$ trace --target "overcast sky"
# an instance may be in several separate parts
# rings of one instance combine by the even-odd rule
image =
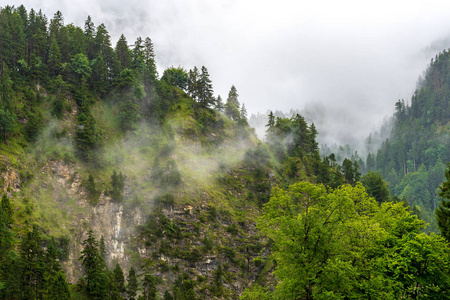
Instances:
[[[131,45],[138,36],[151,38],[154,42],[157,62],[161,74],[166,67],[182,66],[187,69],[203,65],[208,68],[215,91],[225,99],[232,84],[237,87],[240,101],[245,103],[249,113],[264,112],[270,109],[287,111],[292,108],[301,110],[305,107],[320,107],[326,120],[316,120],[343,131],[353,126],[353,135],[363,136],[380,123],[384,116],[392,114],[395,101],[401,98],[409,100],[418,79],[434,55],[450,46],[450,1],[385,1],[281,0],[275,1],[253,0],[51,0],[25,0],[20,3],[9,3],[17,6],[23,3],[28,8],[41,9],[50,19],[58,9],[62,12],[66,22],[81,26],[90,14],[96,26],[105,22],[114,46],[118,38],[123,32]]]

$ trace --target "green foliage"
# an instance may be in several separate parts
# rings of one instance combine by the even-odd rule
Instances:
[[[83,248],[80,259],[84,270],[84,274],[85,284],[83,288],[85,294],[91,299],[105,299],[106,297],[108,285],[108,279],[105,268],[105,263],[103,258],[99,249],[99,243],[96,238],[92,230],[88,230],[87,237],[83,242]]]
[[[450,88],[449,74],[450,56],[449,51],[444,51],[433,58],[422,79],[418,82],[417,87],[407,106],[403,98],[395,103],[395,112],[392,121],[393,125],[392,132],[376,154],[374,166],[373,157],[368,157],[367,165],[380,172],[389,183],[392,195],[406,196],[411,205],[417,205],[422,209],[425,220],[431,224],[435,222],[433,213],[439,201],[438,188],[443,179],[443,168],[445,168],[445,162],[450,161],[449,116],[448,95]],[[433,225],[432,230],[436,230]]]
[[[183,275],[177,277],[174,284],[173,291],[173,297],[174,299],[187,300],[196,300],[197,298],[195,295],[194,287],[194,283],[190,278],[189,280],[189,276],[187,273],[183,273]]]
[[[124,274],[122,269],[118,263],[116,263],[116,265],[113,271],[114,278],[114,282],[115,282],[119,293],[122,295],[126,292]]]
[[[95,120],[90,112],[82,112],[77,116],[78,124],[76,132],[76,144],[79,157],[83,159],[88,161],[93,160],[94,156],[93,151],[98,144],[97,128],[96,127]]]
[[[0,108],[0,125],[2,132],[3,139],[4,143],[7,143],[7,139],[8,133],[12,131],[15,125],[15,116],[8,110],[4,110],[1,106]]]
[[[181,89],[181,90],[185,90],[187,88],[188,80],[189,78],[187,73],[184,69],[180,67],[176,68],[174,67],[170,67],[165,70],[162,77],[161,78],[162,81],[166,82],[171,85],[175,86]]]
[[[277,263],[275,274],[279,280],[273,293],[256,287],[252,290],[245,293],[245,299],[255,299],[259,297],[266,299],[288,299],[363,298],[368,295],[372,298],[387,298],[391,299],[414,298],[433,299],[438,296],[445,300],[450,297],[447,291],[450,283],[448,259],[450,254],[446,243],[438,236],[418,233],[425,226],[400,203],[384,202],[380,206],[366,194],[363,187],[358,184],[354,187],[347,186],[328,192],[323,186],[300,182],[290,186],[288,190],[275,189],[270,200],[264,207],[264,214],[257,226],[275,242],[272,254]]]
[[[93,174],[89,174],[88,180],[84,183],[89,199],[93,202],[91,203],[96,203],[99,197],[101,192],[97,187],[93,176],[91,175]]]
[[[88,58],[85,54],[79,53],[72,58],[71,65],[72,71],[77,74],[80,78],[89,78],[91,74],[91,68],[90,63]]]
[[[128,297],[128,299],[133,300],[134,300],[137,294],[138,288],[138,284],[134,267],[131,267],[127,278],[126,293]]]
[[[115,169],[111,177],[111,183],[112,189],[110,195],[113,200],[118,202],[122,202],[124,198],[124,193],[125,175],[122,174],[122,172],[117,173]]]
[[[238,96],[237,91],[234,85],[233,85],[230,90],[228,96],[225,106],[225,114],[231,119],[237,122],[240,118],[240,104],[238,100]]]
[[[447,163],[447,169],[445,172],[445,180],[440,187],[439,197],[442,197],[441,203],[435,212],[436,214],[437,224],[442,236],[448,241],[450,241],[450,163]]]
[[[374,197],[377,201],[379,203],[385,202],[390,200],[390,194],[388,186],[382,177],[380,173],[371,171],[370,171],[362,177],[361,180],[362,183],[366,189],[369,196]]]

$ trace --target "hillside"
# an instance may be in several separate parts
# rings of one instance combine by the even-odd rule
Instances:
[[[301,173],[303,179],[313,178],[312,161],[307,162],[308,171],[300,158],[289,164],[291,169],[286,176],[283,164],[288,155],[282,154],[288,142],[280,138],[277,146],[282,156],[276,159],[268,146],[259,141],[247,123],[245,106],[239,102],[237,89],[232,85],[226,103],[213,96],[212,82],[205,67],[187,71],[182,68],[168,68],[160,78],[156,71],[152,40],[138,38],[131,48],[123,35],[113,49],[105,25],[95,26],[89,16],[83,29],[70,24],[65,26],[62,13],[58,12],[49,20],[40,12],[7,6],[0,11],[0,58],[1,62],[0,119],[3,140],[0,146],[2,187],[8,207],[12,207],[2,240],[1,260],[4,264],[0,288],[3,297],[29,298],[33,294],[43,297],[60,267],[50,270],[29,266],[34,274],[33,283],[24,285],[21,278],[25,275],[24,240],[29,236],[33,241],[38,256],[31,259],[38,261],[47,255],[45,249],[55,249],[52,259],[62,266],[74,299],[89,292],[89,269],[84,260],[86,247],[99,250],[110,276],[120,269],[129,278],[128,270],[136,271],[140,291],[147,284],[158,288],[158,293],[183,294],[195,291],[200,298],[236,298],[252,281],[270,279],[271,263],[265,264],[268,252],[267,241],[254,229],[262,205],[268,202],[272,185],[287,184]],[[295,124],[287,118],[282,128],[295,129]],[[113,292],[125,296],[128,291]]]
[[[248,122],[245,106],[240,100],[237,88],[232,84],[225,103],[214,92],[207,68],[167,68],[161,76],[157,71],[151,38],[138,38],[131,47],[123,34],[113,48],[106,26],[95,26],[91,17],[87,18],[83,29],[72,24],[65,25],[62,13],[57,11],[51,20],[30,8],[6,6],[0,10],[0,128],[2,132],[0,147],[0,167],[2,195],[0,210],[0,299],[238,299],[288,299],[363,298],[370,293],[374,299],[388,298],[449,297],[450,280],[448,243],[440,236],[421,233],[426,226],[405,203],[376,192],[386,184],[380,177],[360,177],[357,160],[344,159],[341,166],[334,155],[320,157],[316,126],[297,113],[288,118],[269,113],[265,142],[260,142]],[[427,248],[414,260],[407,260],[418,247]],[[433,256],[432,262],[422,265],[425,256]],[[392,272],[392,265],[406,266]],[[417,263],[423,272],[415,273]]]
[[[415,205],[420,208],[422,217],[431,224],[430,230],[437,230],[434,214],[434,210],[439,204],[438,187],[444,179],[444,172],[446,168],[446,162],[450,161],[450,115],[449,106],[450,74],[450,55],[448,51],[438,54],[431,62],[423,77],[420,81],[409,105],[403,100],[399,100],[395,105],[394,126],[390,136],[383,144],[380,150],[374,155],[369,155],[367,159],[367,168],[380,171],[385,179],[390,185],[391,193],[401,198],[405,197],[411,205]]]

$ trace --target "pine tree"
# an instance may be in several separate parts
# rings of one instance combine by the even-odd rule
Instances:
[[[128,299],[133,300],[135,300],[135,298],[137,294],[138,288],[138,284],[134,267],[131,267],[128,274],[126,292],[127,290]]]
[[[156,287],[157,283],[156,278],[152,275],[147,273],[144,275],[143,288],[143,298],[146,300],[152,300],[156,299],[157,289]]]
[[[202,107],[207,108],[208,108],[213,105],[214,101],[212,83],[210,79],[209,80],[209,75],[208,71],[206,67],[202,66],[199,80],[198,85],[199,90],[198,91],[198,101]]]
[[[154,48],[152,41],[149,37],[147,37],[144,42],[144,60],[145,64],[144,79],[144,83],[146,86],[149,85],[154,84],[158,77],[158,74],[156,66]]]
[[[199,76],[200,78],[199,72],[197,67],[193,67],[195,68],[191,70],[189,70],[188,87],[188,92],[194,101],[197,101],[199,96]]]
[[[37,226],[34,224],[32,230],[26,233],[20,245],[21,267],[21,281],[22,299],[33,299],[41,297],[46,283],[45,273],[44,254],[41,247],[41,236]]]
[[[70,295],[69,287],[66,280],[64,273],[61,271],[59,271],[54,278],[53,278],[49,287],[49,294],[48,294],[46,299],[53,300],[68,300],[71,298]]]
[[[11,228],[13,212],[13,208],[7,195],[5,194],[3,194],[1,201],[1,210],[4,212],[5,216],[5,225],[8,227],[6,228]]]
[[[50,46],[48,59],[48,63],[50,74],[51,77],[55,77],[59,75],[61,73],[62,69],[62,57],[60,49],[55,36],[52,35],[50,38]]]
[[[106,247],[103,235],[102,235],[100,239],[99,246],[99,252],[103,261],[105,262],[106,260]]]
[[[84,34],[86,39],[87,47],[87,53],[86,53],[89,60],[91,60],[95,58],[95,45],[94,40],[96,29],[94,24],[89,14],[84,25]]]
[[[442,199],[440,205],[435,211],[437,223],[442,236],[446,238],[446,240],[450,242],[450,163],[447,163],[447,169],[445,172],[445,181],[441,184],[440,189],[439,195]]]
[[[218,95],[215,103],[215,108],[218,112],[223,113],[225,108],[225,106],[222,99],[220,95]]]
[[[124,35],[122,34],[117,42],[115,50],[116,53],[120,64],[120,71],[129,67],[131,62],[131,56],[127,41]]]
[[[275,126],[275,117],[272,111],[271,110],[268,116],[268,122],[266,126],[267,128],[268,126],[268,130]]]
[[[244,103],[243,103],[240,110],[239,124],[242,126],[248,126],[247,113],[247,111]]]
[[[126,293],[125,282],[123,271],[119,264],[117,262],[116,265],[113,271],[114,275],[114,279],[117,285],[119,293],[122,295],[123,295]]]
[[[139,74],[143,75],[145,67],[145,58],[144,45],[143,41],[141,37],[138,37],[134,45],[132,52],[132,69],[136,70]]]
[[[226,115],[231,119],[235,121],[238,121],[240,117],[240,104],[238,100],[238,96],[237,91],[234,85],[231,88],[227,99],[225,111]]]
[[[124,187],[125,177],[122,173],[122,172],[117,173],[115,169],[111,177],[111,183],[112,187],[111,196],[114,201],[118,201],[119,202],[123,201],[124,195],[123,196],[124,191]]]
[[[86,281],[85,289],[85,293],[92,299],[105,299],[107,294],[108,280],[107,275],[105,271],[105,263],[100,253],[99,248],[99,244],[92,230],[89,230],[87,239],[83,241],[83,248],[80,259],[84,270],[84,277]]]

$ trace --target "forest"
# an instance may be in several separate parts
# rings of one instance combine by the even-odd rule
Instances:
[[[19,6],[3,6],[0,11],[0,187],[2,191],[0,210],[0,299],[376,299],[450,299],[450,173],[449,130],[450,52],[444,51],[432,61],[408,106],[402,99],[395,103],[394,125],[390,136],[375,153],[370,153],[365,162],[356,155],[341,158],[334,154],[321,155],[317,128],[296,111],[290,117],[280,117],[269,111],[264,141],[259,140],[249,124],[246,108],[232,82],[226,100],[215,94],[208,70],[204,65],[187,70],[180,66],[165,69],[161,76],[157,70],[152,38],[137,38],[131,46],[123,34],[113,46],[105,24],[95,25],[93,17],[87,16],[83,28],[65,23],[62,12],[58,11],[50,19],[40,11]]]

